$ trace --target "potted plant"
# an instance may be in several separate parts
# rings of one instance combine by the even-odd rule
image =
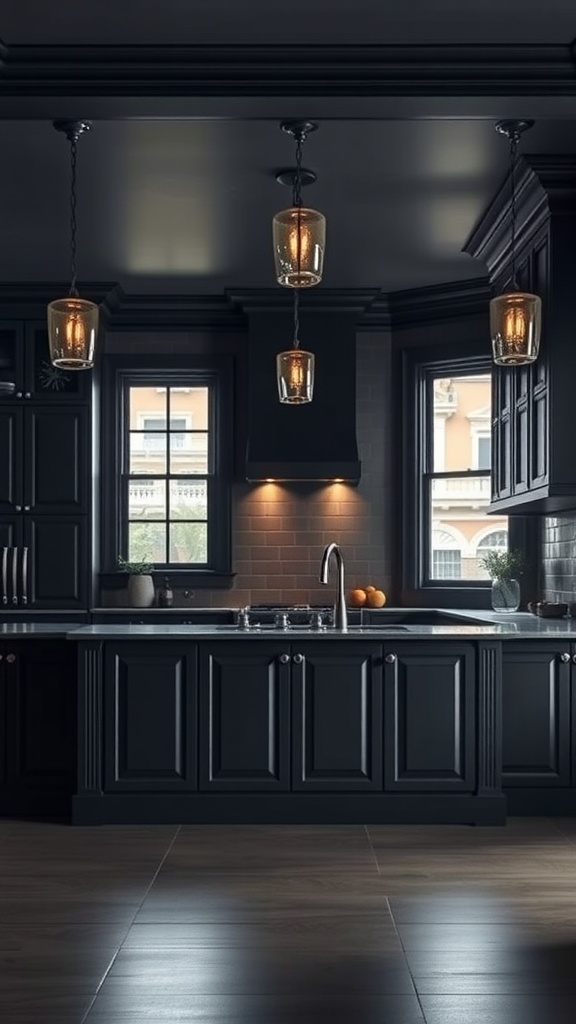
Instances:
[[[520,603],[520,584],[516,577],[522,573],[524,566],[524,558],[522,552],[517,549],[503,552],[489,551],[480,558],[480,562],[492,578],[491,602],[494,611],[509,612],[518,610]]]
[[[129,562],[118,556],[118,565],[120,570],[128,574],[128,582],[127,587],[128,603],[129,607],[151,607],[154,603],[154,586],[152,574],[155,565],[145,562]]]

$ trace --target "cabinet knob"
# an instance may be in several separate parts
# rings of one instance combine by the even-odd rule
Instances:
[[[22,399],[23,395],[24,394],[20,391],[17,391],[15,397],[18,399]]]
[[[3,659],[3,655],[0,654],[0,661],[4,660]]]
[[[6,656],[6,659],[7,663],[12,664],[16,661],[16,655],[11,653]]]
[[[279,656],[279,660],[281,664],[286,664],[290,661],[290,657],[288,654],[284,653]]]
[[[385,661],[390,664],[396,663],[397,659],[397,655],[392,653],[389,654],[385,656]]]
[[[560,656],[560,661],[563,663],[567,663],[571,661],[571,657],[569,653],[567,652],[563,652]]]
[[[24,505],[23,510],[28,512],[31,510],[31,506],[29,505]]]
[[[22,506],[20,505],[16,505],[15,507],[15,511],[20,512],[22,511]]]
[[[293,657],[293,662],[296,664],[301,664],[304,660],[304,656],[300,653],[296,653]]]
[[[572,655],[572,661],[575,665],[576,663],[576,654]]]
[[[30,399],[31,398],[31,394],[30,392],[26,392],[24,395],[25,400],[26,399]]]

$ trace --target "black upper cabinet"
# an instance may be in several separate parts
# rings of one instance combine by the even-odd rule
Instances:
[[[85,397],[88,385],[87,374],[80,372],[64,372],[52,366],[50,360],[46,325],[42,323],[0,322],[0,381],[14,382],[15,388],[14,394],[10,396],[0,395],[0,402],[7,401],[13,403],[32,401],[36,403],[50,403],[57,399],[61,401],[79,401]]]
[[[493,433],[492,512],[509,514],[552,513],[576,509],[576,466],[570,441],[573,430],[574,380],[576,376],[576,305],[574,301],[574,281],[576,277],[576,159],[572,156],[541,156],[522,159],[517,174],[517,275],[519,288],[539,294],[544,308],[540,354],[535,364],[516,368],[495,368],[493,379]],[[511,284],[510,247],[510,187],[508,181],[493,201],[468,242],[465,250],[487,264],[495,294],[508,290]]]

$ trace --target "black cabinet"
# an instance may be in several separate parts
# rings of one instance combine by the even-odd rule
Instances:
[[[77,670],[75,646],[63,640],[35,640],[5,641],[0,647],[0,814],[68,815],[76,778],[76,706]]]
[[[571,785],[571,685],[572,681],[571,652],[569,645],[560,646],[543,641],[531,644],[519,643],[504,644],[502,659],[502,685],[503,689],[502,728],[503,757],[502,776],[504,788],[564,788]]]
[[[91,478],[89,431],[89,404],[79,404],[84,387],[70,387],[69,391],[47,387],[43,390],[36,357],[41,343],[47,345],[44,327],[1,325],[0,330],[0,380],[16,375],[22,386],[13,396],[0,396],[0,602],[11,608],[85,608],[88,600],[88,540]]]
[[[292,790],[299,791],[345,792],[352,791],[378,791],[382,789],[382,647],[378,644],[351,644],[334,642],[329,644],[301,644],[292,656]]]
[[[36,403],[52,403],[56,397],[60,402],[77,401],[85,396],[89,375],[79,372],[66,372],[53,367],[50,361],[46,322],[0,321],[0,381],[12,382],[15,386],[12,396],[0,396],[0,402],[32,401]]]
[[[393,723],[393,730],[385,749],[385,789],[396,792],[472,792],[475,786],[475,691],[475,653],[473,645],[422,641],[412,644],[400,642],[387,652],[384,660],[385,722]]]
[[[492,493],[491,511],[510,514],[553,513],[576,509],[576,465],[568,439],[572,433],[573,381],[576,374],[574,280],[576,261],[576,164],[571,154],[550,157],[532,156],[522,158],[516,170],[519,230],[516,240],[518,287],[541,296],[543,317],[540,353],[536,362],[523,367],[494,369]],[[511,289],[510,246],[511,208],[502,206],[502,192],[498,193],[469,239],[465,250],[488,266],[495,294]]]
[[[197,784],[197,650],[195,645],[175,645],[163,642],[156,645],[123,643],[107,645],[104,668],[104,749],[104,790],[111,793],[120,792],[146,793],[194,791]]]
[[[277,643],[228,642],[213,646],[200,645],[200,788],[205,791],[287,791],[290,787],[290,690],[291,656],[288,644],[279,647]]]

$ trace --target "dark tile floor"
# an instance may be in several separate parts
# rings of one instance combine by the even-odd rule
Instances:
[[[511,819],[505,828],[371,826],[311,827],[222,826],[73,828],[63,825],[0,821],[0,1021],[4,1024],[186,1024],[324,1024],[573,1024],[576,1020],[576,819]]]

